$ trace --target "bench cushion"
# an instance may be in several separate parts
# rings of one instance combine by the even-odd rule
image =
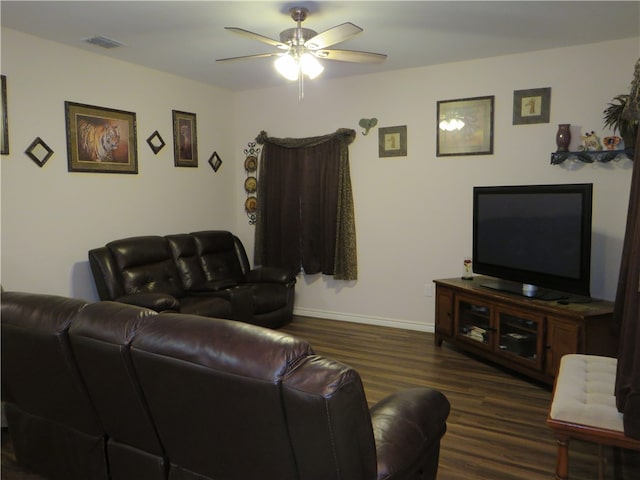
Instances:
[[[616,407],[614,391],[617,363],[617,359],[613,358],[593,355],[571,354],[562,357],[549,417],[554,420],[623,432],[623,417]]]

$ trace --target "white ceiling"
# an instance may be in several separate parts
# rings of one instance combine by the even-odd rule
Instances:
[[[342,49],[370,51],[389,55],[385,62],[378,65],[325,61],[325,71],[321,78],[333,78],[430,65],[640,36],[640,1],[536,1],[301,1],[282,2],[270,1],[12,1],[2,0],[0,4],[2,26],[86,50],[237,91],[279,85],[286,81],[276,74],[271,59],[266,58],[220,63],[215,59],[277,51],[273,47],[225,30],[225,26],[239,27],[278,40],[280,31],[295,26],[288,9],[295,6],[307,7],[311,13],[302,26],[319,32],[345,22],[351,22],[363,28],[364,32],[334,47]],[[98,35],[125,43],[121,48],[107,49],[86,43],[85,39]],[[604,75],[601,70],[615,67],[615,59],[594,58],[594,75]]]

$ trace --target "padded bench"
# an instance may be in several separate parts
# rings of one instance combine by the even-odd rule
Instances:
[[[562,357],[554,388],[550,410],[546,424],[555,431],[558,447],[556,467],[556,480],[568,480],[568,450],[570,439],[576,439],[597,443],[600,448],[604,445],[640,451],[640,441],[625,436],[623,426],[623,415],[617,409],[614,391],[617,366],[617,359],[603,356],[576,354],[569,354]],[[602,454],[600,456],[599,479],[603,478]]]

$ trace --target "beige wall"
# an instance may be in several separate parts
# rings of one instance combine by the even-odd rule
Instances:
[[[47,41],[4,28],[2,34],[2,73],[7,76],[11,155],[2,157],[2,279],[4,288],[75,296],[90,299],[97,299],[87,260],[87,250],[113,239],[137,235],[175,233],[209,228],[234,229],[236,212],[229,208],[235,182],[231,160],[215,174],[206,161],[215,150],[225,162],[236,148],[233,142],[233,98],[226,91]],[[66,100],[80,103],[136,112],[139,175],[68,172],[64,104]],[[175,168],[172,144],[172,109],[197,113],[199,168]],[[56,153],[41,169],[22,152],[39,135]],[[155,156],[145,141],[156,129],[168,145]]]
[[[2,158],[2,282],[5,289],[69,295],[93,300],[97,299],[86,259],[86,250],[123,236],[174,233],[208,228],[231,229],[239,235],[251,253],[254,232],[244,212],[244,150],[261,129],[273,136],[303,137],[328,133],[341,127],[354,128],[359,133],[350,150],[357,224],[360,279],[356,282],[338,282],[322,276],[299,277],[296,302],[297,313],[429,330],[433,328],[434,298],[424,296],[424,288],[435,278],[461,275],[463,258],[471,253],[471,190],[474,185],[533,183],[593,182],[595,186],[592,274],[592,295],[610,299],[614,298],[627,204],[632,162],[624,161],[608,165],[551,166],[549,162],[558,123],[573,123],[575,136],[586,129],[602,132],[602,109],[614,95],[627,91],[638,52],[638,38],[604,43],[329,81],[308,82],[304,102],[298,103],[295,83],[272,89],[233,93],[4,29],[2,33],[2,73],[8,76],[11,155]],[[67,173],[64,100],[137,112],[139,175]],[[495,94],[495,154],[489,156],[435,157],[435,108],[438,100]],[[197,113],[200,166],[196,170],[173,167],[171,109]],[[512,126],[512,90],[552,86],[550,124]],[[408,125],[408,157],[380,159],[377,153],[377,127],[365,138],[357,124],[361,117],[378,117],[379,126]],[[22,153],[37,135],[43,138],[57,153],[42,169]],[[168,144],[156,157],[146,145],[146,139],[156,128]],[[206,162],[215,149],[225,163],[215,175]],[[613,55],[618,60],[615,74],[597,73]]]
[[[471,254],[472,186],[481,185],[593,182],[595,190],[593,224],[592,295],[614,299],[626,213],[632,161],[623,161],[608,165],[550,166],[550,153],[555,150],[557,123],[572,123],[574,136],[573,147],[578,146],[580,132],[594,130],[602,133],[602,110],[615,94],[627,92],[640,51],[638,39],[633,39],[428,67],[341,80],[307,82],[304,101],[298,105],[295,83],[272,91],[245,92],[236,99],[236,139],[241,145],[263,128],[272,136],[304,137],[332,132],[340,127],[354,128],[359,134],[349,150],[356,212],[360,279],[356,283],[338,282],[317,275],[299,279],[297,312],[346,320],[374,322],[427,330],[433,327],[434,297],[424,297],[424,288],[436,278],[460,276],[464,257]],[[487,156],[435,157],[436,101],[495,94],[495,154]],[[552,87],[551,116],[549,124],[512,125],[513,90]],[[378,128],[363,136],[357,122],[362,118],[378,117],[378,127],[408,125],[408,157],[378,158]],[[604,58],[617,58],[615,71],[603,76]],[[240,235],[248,242],[253,228],[241,223]]]

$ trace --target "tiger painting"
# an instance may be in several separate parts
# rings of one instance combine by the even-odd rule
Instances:
[[[79,156],[84,159],[99,162],[113,162],[113,151],[118,148],[120,140],[120,134],[119,127],[106,122],[102,124],[98,125],[93,124],[84,120],[80,120],[78,124],[79,136]]]

